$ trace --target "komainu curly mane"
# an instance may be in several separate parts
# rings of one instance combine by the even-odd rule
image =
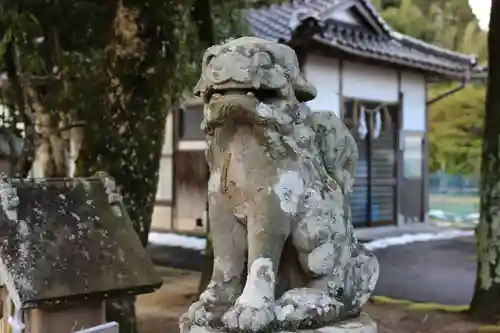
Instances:
[[[213,275],[209,285],[180,321],[181,332],[189,332],[193,325],[231,330],[258,331],[274,329],[292,329],[318,327],[358,314],[373,291],[379,274],[378,261],[354,237],[348,200],[352,187],[357,158],[356,144],[348,130],[335,114],[329,111],[313,112],[303,103],[316,97],[316,89],[301,76],[295,53],[289,46],[245,36],[208,49],[204,55],[202,75],[194,92],[205,101],[203,128],[207,134],[209,145],[207,156],[211,174],[208,188],[209,213],[215,258]]]

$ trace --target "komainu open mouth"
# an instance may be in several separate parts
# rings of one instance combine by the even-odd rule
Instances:
[[[261,102],[265,102],[270,100],[280,98],[281,96],[279,90],[267,89],[238,88],[229,88],[225,89],[211,89],[205,93],[204,98],[205,102],[208,103],[220,98],[229,96],[233,98],[237,96],[249,96],[254,97]]]
[[[242,87],[219,87],[215,88],[211,87],[202,95],[208,111],[205,115],[207,130],[212,131],[216,128],[221,126],[229,119],[236,124],[243,124],[248,125],[263,124],[262,115],[258,112],[260,104],[271,104],[283,98],[280,94],[280,91],[275,89],[257,89]]]

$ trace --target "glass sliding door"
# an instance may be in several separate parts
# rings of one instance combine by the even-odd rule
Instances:
[[[395,224],[397,172],[397,160],[398,104],[385,104],[354,100],[347,100],[344,104],[344,120],[358,144],[359,158],[355,176],[355,183],[351,201],[351,207],[354,226],[372,226],[390,224]]]

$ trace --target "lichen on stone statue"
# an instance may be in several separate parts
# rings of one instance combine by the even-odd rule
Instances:
[[[204,53],[202,74],[194,93],[204,99],[204,119],[202,125],[208,140],[207,159],[210,169],[208,191],[210,228],[215,258],[212,278],[206,290],[180,319],[181,332],[220,331],[279,331],[317,328],[327,326],[338,329],[340,324],[360,315],[362,307],[373,292],[379,273],[379,266],[375,256],[364,248],[354,237],[348,198],[351,193],[358,154],[356,144],[346,127],[332,111],[313,112],[303,103],[316,97],[316,90],[301,74],[295,53],[289,46],[252,37],[244,37],[211,47]],[[344,332],[376,332],[372,330],[348,330]]]

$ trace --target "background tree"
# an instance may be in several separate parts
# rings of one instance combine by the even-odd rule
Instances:
[[[431,171],[444,170],[450,174],[461,175],[479,175],[479,162],[481,154],[482,133],[484,110],[480,105],[484,105],[484,86],[468,85],[465,89],[432,105],[431,111],[429,115],[429,138],[430,150],[429,167]],[[437,87],[430,91],[430,99],[445,92],[451,88],[446,86]]]
[[[34,158],[36,137],[35,132],[35,122],[34,117],[36,108],[29,92],[31,88],[28,78],[24,71],[29,72],[37,67],[35,61],[22,61],[20,54],[31,47],[33,42],[26,37],[31,32],[36,29],[37,25],[34,19],[27,13],[23,11],[15,3],[4,2],[0,4],[0,31],[1,35],[0,50],[0,55],[2,62],[3,77],[0,87],[2,109],[1,116],[1,126],[5,129],[11,129],[16,136],[24,136],[30,142],[24,143],[20,156],[11,156],[11,173],[21,176],[26,176],[31,168]]]
[[[201,54],[206,47],[229,36],[237,36],[245,33],[241,18],[241,10],[261,2],[248,0],[214,1],[191,0],[187,1],[89,0],[59,1],[19,0],[5,0],[0,5],[0,57],[9,75],[7,83],[2,90],[3,104],[9,107],[4,123],[22,123],[27,160],[33,161],[40,177],[66,176],[72,173],[72,154],[79,151],[75,174],[87,177],[98,170],[104,170],[117,180],[129,214],[141,241],[146,245],[150,226],[158,179],[158,170],[167,113],[176,107],[184,93],[189,93],[198,76]],[[137,332],[134,313],[134,298],[109,301],[107,307],[108,320],[119,321],[121,333]],[[22,176],[26,176],[31,167],[31,163],[25,163]]]
[[[128,213],[143,244],[146,246],[156,194],[158,179],[158,168],[163,143],[166,118],[169,111],[174,108],[186,86],[182,78],[186,66],[182,59],[187,53],[187,39],[190,32],[190,5],[188,1],[108,1],[108,12],[111,18],[102,60],[98,65],[103,79],[102,90],[98,93],[100,106],[86,104],[82,113],[85,124],[82,143],[77,163],[77,176],[89,176],[100,170],[105,170],[115,179],[123,196]],[[120,332],[137,332],[134,313],[134,297],[116,300],[107,303],[107,314],[110,319],[118,320],[120,324]]]
[[[478,56],[481,64],[486,65],[487,59],[487,32],[480,29],[478,20],[474,15],[467,0],[377,0],[375,4],[386,21],[397,31],[425,41],[429,43],[467,54],[474,54]],[[481,140],[484,110],[485,84],[480,82],[431,105],[429,109],[430,127],[429,133],[430,153],[429,167],[432,172],[441,170],[451,174],[464,175],[479,175],[479,170],[478,166],[481,153]],[[429,98],[450,90],[456,87],[458,83],[428,84]]]
[[[500,129],[497,122],[500,118],[500,96],[497,92],[500,88],[500,2],[492,1],[488,41],[489,45],[489,74],[488,79],[482,151],[481,176],[481,187],[480,220],[477,230],[477,242],[478,266],[475,290],[470,309],[471,313],[478,318],[496,322],[500,313],[500,224]]]

